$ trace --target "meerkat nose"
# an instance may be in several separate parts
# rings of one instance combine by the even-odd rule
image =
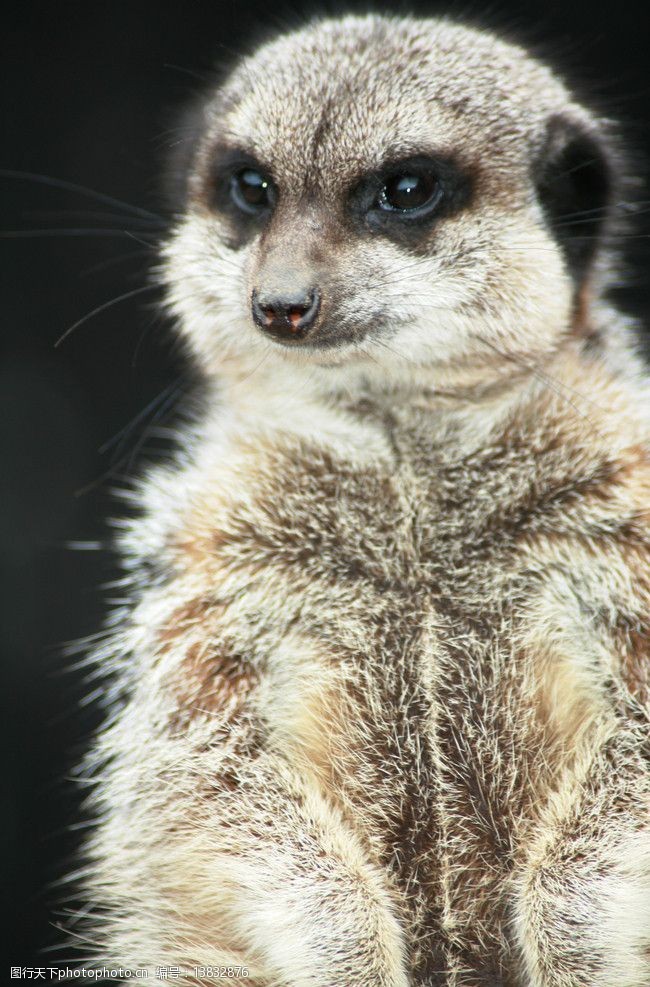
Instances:
[[[281,295],[254,290],[252,294],[252,310],[253,318],[258,327],[271,336],[285,342],[300,342],[307,337],[315,322],[320,311],[321,295],[317,287],[305,291],[288,293]]]

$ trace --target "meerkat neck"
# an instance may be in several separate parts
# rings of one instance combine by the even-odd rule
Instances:
[[[534,369],[514,366],[509,373],[490,385],[455,381],[449,376],[444,383],[433,380],[424,371],[418,381],[412,373],[410,380],[375,380],[371,374],[345,375],[321,371],[307,377],[291,374],[291,367],[255,375],[229,375],[219,381],[213,393],[209,416],[215,424],[226,419],[234,434],[256,438],[262,435],[281,436],[283,440],[306,439],[320,445],[343,447],[356,457],[364,458],[386,452],[390,446],[393,427],[401,431],[425,418],[449,441],[475,446],[510,415],[514,406],[532,392],[542,378]]]
[[[583,339],[568,338],[546,360],[512,362],[489,382],[477,380],[472,368],[433,377],[431,373],[411,371],[409,378],[374,376],[370,369],[356,370],[314,366],[297,373],[295,365],[275,363],[254,372],[226,373],[215,389],[209,417],[216,422],[226,413],[236,432],[248,435],[271,434],[309,439],[322,444],[342,444],[356,453],[375,453],[384,448],[393,422],[406,429],[409,421],[418,422],[424,417],[451,442],[475,448],[515,416],[533,416],[535,407],[557,403],[559,415],[564,410],[590,420],[589,410],[603,388],[617,387],[624,380],[627,388],[633,383],[638,361],[622,334],[608,346],[591,346]]]

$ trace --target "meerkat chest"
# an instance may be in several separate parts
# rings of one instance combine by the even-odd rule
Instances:
[[[491,471],[484,460],[449,460],[428,447],[398,462],[379,459],[362,463],[304,443],[299,447],[255,449],[215,484],[201,487],[172,538],[177,576],[147,606],[168,611],[143,688],[157,710],[169,710],[167,728],[183,743],[196,741],[205,750],[224,748],[219,758],[274,757],[318,791],[341,815],[399,888],[420,889],[409,896],[413,927],[435,928],[443,892],[453,909],[474,895],[487,925],[498,928],[502,881],[517,854],[523,820],[530,821],[552,782],[547,754],[560,734],[538,712],[542,673],[530,665],[522,643],[522,557],[519,537],[538,523],[520,474],[526,466],[492,452]],[[143,626],[153,625],[149,610],[139,617]],[[481,895],[462,884],[478,880]]]
[[[411,609],[416,598],[438,599],[442,596],[494,592],[512,559],[516,541],[506,523],[521,478],[505,471],[484,472],[482,463],[450,462],[430,448],[402,461],[353,462],[322,448],[303,446],[297,456],[296,450],[279,450],[258,457],[226,508],[216,511],[209,544],[215,565],[221,565],[223,574],[256,573],[267,586],[277,586],[278,594],[328,601],[344,615],[355,611],[355,599],[392,596]]]
[[[226,630],[238,639],[237,655],[248,655],[266,686],[264,701],[284,712],[270,715],[279,723],[290,721],[285,705],[288,695],[295,709],[325,688],[372,700],[387,716],[403,717],[406,694],[417,694],[424,709],[434,709],[445,677],[443,654],[461,646],[487,674],[490,647],[511,650],[512,613],[519,590],[517,540],[502,521],[508,516],[507,479],[485,480],[481,466],[450,464],[430,450],[398,463],[385,461],[358,463],[316,446],[259,451],[233,472],[230,483],[222,481],[218,495],[197,497],[185,527],[173,536],[182,568],[182,597],[200,601],[176,608],[169,629],[188,620],[196,631],[201,622],[196,616],[208,608],[218,637]],[[368,721],[368,712],[357,712],[352,719]]]
[[[293,599],[300,607],[302,623],[312,618],[322,634],[325,610],[331,615],[335,643],[344,632],[373,634],[376,614],[390,615],[390,623],[415,629],[433,618],[450,635],[454,622],[460,635],[482,618],[480,633],[485,640],[498,633],[498,614],[513,604],[523,585],[517,576],[525,560],[524,537],[538,523],[535,511],[520,510],[535,482],[535,475],[525,476],[530,463],[511,461],[502,456],[468,458],[448,457],[433,445],[417,448],[399,460],[355,463],[315,448],[303,448],[301,456],[284,455],[270,462],[251,486],[246,502],[234,504],[227,522],[215,538],[215,551],[230,571],[255,572],[263,585],[277,590],[278,599]]]

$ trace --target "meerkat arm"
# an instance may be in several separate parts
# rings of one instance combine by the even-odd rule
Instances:
[[[530,839],[523,868],[516,874],[514,919],[518,941],[531,987],[606,987],[618,983],[631,987],[643,987],[648,981],[648,931],[650,927],[650,786],[642,749],[648,738],[647,726],[628,724],[611,734],[605,729],[600,743],[583,752],[551,797]]]
[[[515,873],[515,927],[530,984],[539,987],[571,985],[644,987],[648,980],[648,950],[650,942],[650,664],[650,594],[643,547],[645,536],[643,504],[636,504],[627,491],[628,502],[614,510],[593,505],[589,520],[609,535],[603,542],[585,549],[577,542],[566,555],[557,543],[538,548],[538,560],[546,573],[543,587],[528,611],[529,646],[535,650],[539,703],[557,735],[557,749],[566,768],[552,785],[544,808],[523,836],[524,862]],[[631,489],[644,477],[635,470]]]
[[[329,985],[343,981],[353,987],[406,987],[408,982],[403,963],[403,939],[386,877],[370,862],[358,838],[307,772],[299,774],[275,748],[260,721],[260,684],[254,662],[246,658],[241,621],[202,594],[169,611],[169,604],[183,589],[167,586],[164,594],[148,593],[134,617],[134,636],[155,626],[151,614],[158,612],[151,653],[141,650],[137,660],[148,665],[148,695],[140,694],[107,741],[108,748],[121,750],[119,773],[106,769],[99,799],[117,808],[98,835],[95,852],[100,862],[94,881],[95,895],[112,906],[107,950],[113,962],[136,965],[185,959],[186,968],[245,965],[254,984]],[[148,866],[149,855],[156,858],[155,872]]]

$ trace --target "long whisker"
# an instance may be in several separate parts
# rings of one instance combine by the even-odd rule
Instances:
[[[268,344],[263,354],[261,359],[244,377],[240,379],[240,383],[250,379],[260,368],[267,359],[271,351],[271,344]]]
[[[135,458],[146,441],[153,433],[152,425],[160,421],[187,390],[187,379],[181,375],[164,388],[152,401],[118,432],[100,447],[99,453],[104,454],[114,446],[115,451],[109,467],[98,477],[75,491],[75,497],[81,497],[111,479],[117,479],[123,469],[129,470]],[[129,452],[123,452],[125,444],[131,434],[150,415],[152,416],[133,447]]]
[[[134,427],[151,413],[151,417],[139,435],[138,440],[131,448],[126,465],[127,472],[131,470],[136,457],[147,439],[157,434],[158,423],[175,404],[185,389],[185,380],[181,377],[174,381],[142,412],[136,418],[127,428],[122,430],[121,437],[116,446],[116,455],[119,455]],[[112,463],[113,468],[118,468],[119,460]],[[123,457],[122,463],[126,462]]]
[[[567,386],[542,370],[538,365],[522,359],[516,355],[503,352],[489,340],[477,333],[473,333],[472,336],[489,348],[503,359],[513,362],[521,368],[531,373],[555,394],[562,399],[582,418],[593,428],[597,431],[591,419],[575,403],[568,395],[576,396],[583,401],[592,405],[596,408],[601,407],[586,395]]]
[[[127,299],[150,291],[159,290],[159,285],[146,285],[122,294],[108,301],[97,307],[70,326],[59,338],[54,345],[56,347],[60,346],[67,337],[79,327],[96,315]]]
[[[414,360],[403,353],[401,353],[390,346],[384,339],[378,338],[373,338],[372,343],[374,345],[378,345],[383,348],[392,355],[400,359],[410,365],[417,365]]]
[[[143,250],[130,252],[116,257],[112,257],[93,265],[85,270],[80,272],[80,277],[87,277],[118,264],[138,258],[147,257],[151,257],[151,249]]]
[[[202,83],[209,81],[209,76],[205,73],[200,73],[194,70],[172,63],[164,63],[162,68],[176,71],[192,78]]]
[[[68,237],[129,238],[144,244],[147,242],[140,240],[138,234],[144,231],[131,231],[127,229],[111,228],[90,228],[58,228],[11,230],[0,231],[0,239],[22,239]]]
[[[24,220],[53,220],[78,217],[82,220],[112,221],[118,224],[124,221],[125,215],[108,212],[89,210],[61,209],[39,210],[28,210],[23,214]],[[152,220],[145,217],[129,216],[128,221],[133,224],[139,224],[146,228],[166,229],[166,224],[159,220]]]
[[[31,172],[6,169],[0,169],[0,177],[29,181],[50,186],[91,198],[104,203],[112,205],[132,213],[162,223],[166,222],[163,217],[150,211],[81,185],[69,181]]]

